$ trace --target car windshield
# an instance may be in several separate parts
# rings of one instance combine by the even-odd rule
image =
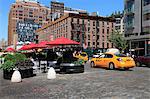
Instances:
[[[81,56],[86,56],[86,54],[82,54],[81,52]]]
[[[104,58],[105,56],[105,54],[103,54],[99,56],[101,57],[99,58]]]
[[[124,54],[114,54],[118,57],[128,57]]]

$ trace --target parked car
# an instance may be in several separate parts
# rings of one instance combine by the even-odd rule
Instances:
[[[88,61],[88,56],[86,52],[83,52],[75,54],[74,58],[75,57],[79,59],[84,60],[84,62]]]
[[[116,68],[120,69],[124,68],[122,69],[127,69],[135,67],[135,63],[133,58],[129,57],[125,56],[127,55],[122,54],[107,52],[106,53],[100,56],[101,57],[96,57],[91,59],[91,67],[102,67],[112,69],[116,69]]]
[[[138,56],[134,58],[136,65],[137,66],[142,66],[143,65],[150,66],[150,54],[148,55],[142,56]]]
[[[92,54],[94,55],[92,57],[94,58],[99,57],[104,53],[94,53],[96,54]]]
[[[84,61],[77,58],[73,56],[73,52],[71,51],[67,51],[63,52],[63,53],[62,57],[59,57],[56,64],[54,65],[57,65],[53,67],[60,67],[60,73],[83,73],[84,71]]]

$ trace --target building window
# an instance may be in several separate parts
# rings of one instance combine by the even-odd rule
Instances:
[[[99,42],[97,42],[97,45],[99,45]]]
[[[99,21],[96,21],[96,26],[99,27]]]
[[[109,43],[107,43],[107,48],[109,48]]]
[[[102,48],[104,48],[104,41],[102,44]]]
[[[113,42],[111,47],[113,48]]]
[[[73,19],[72,17],[71,20],[72,24],[74,20]]]
[[[23,13],[23,11],[19,11],[19,13]]]
[[[77,19],[77,24],[79,24],[79,19]]]
[[[107,22],[107,25],[109,25],[109,22]]]
[[[90,27],[88,27],[88,33],[90,31]]]
[[[93,45],[95,45],[95,42],[93,42]]]
[[[104,26],[104,22],[102,22],[103,28]]]
[[[66,33],[68,28],[66,25]]]
[[[150,13],[146,13],[145,15],[144,13],[144,21],[150,20]]]
[[[90,20],[88,20],[88,24],[90,27]]]
[[[107,34],[109,34],[109,27],[107,30]]]
[[[84,24],[84,19],[82,19],[82,24]]]
[[[97,40],[99,40],[99,35],[97,35]]]
[[[112,29],[113,27],[113,22],[112,24]]]
[[[150,0],[144,0],[144,6],[145,6],[150,4]]]
[[[99,28],[96,28],[98,34],[99,31]]]
[[[29,14],[33,14],[33,12],[29,12]]]
[[[95,26],[95,21],[93,21],[93,26]]]
[[[116,20],[116,24],[120,24],[121,22],[121,20]]]
[[[22,17],[19,17],[19,19],[22,19]]]
[[[102,39],[104,42],[104,36],[103,34]]]
[[[88,40],[90,40],[90,35],[88,35]]]
[[[23,16],[23,14],[19,14],[19,16]]]
[[[29,17],[33,17],[33,15],[29,15]],[[40,19],[40,21],[41,21],[41,20]]]
[[[42,16],[39,16],[39,18],[42,18]]]
[[[115,26],[116,31],[117,30],[120,30],[120,26]]]
[[[146,34],[150,34],[150,26],[147,26],[143,27],[143,32]]]
[[[102,33],[104,34],[104,29],[102,29]]]
[[[88,42],[88,46],[90,46],[90,42]]]

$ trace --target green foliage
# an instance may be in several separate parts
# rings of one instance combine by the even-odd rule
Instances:
[[[11,55],[13,54],[8,54],[4,57],[5,59],[4,65],[3,63],[0,67],[0,69],[9,70],[10,70],[16,67],[16,63],[24,61],[27,59],[25,55],[20,53],[14,53],[16,54]]]
[[[1,65],[0,69],[7,70],[8,70],[8,71],[13,69],[15,66],[14,62],[9,60],[7,61],[3,64]]]
[[[78,60],[73,62],[74,64],[79,65],[83,65],[84,64],[84,60],[82,59],[78,59]]]
[[[13,56],[15,55],[9,54],[8,54],[4,57],[6,62],[7,61],[10,60],[8,61],[13,61],[15,57]]]
[[[13,60],[16,62],[21,61],[25,61],[27,59],[25,55],[20,53],[15,53],[14,56],[15,59]]]
[[[114,18],[118,17],[122,17],[124,12],[122,11],[116,11],[114,12],[109,16]]]
[[[121,34],[117,31],[113,31],[110,36],[109,39],[109,41],[113,43],[115,47],[119,49],[122,53],[128,46],[127,40],[125,40],[125,39],[122,34]]]

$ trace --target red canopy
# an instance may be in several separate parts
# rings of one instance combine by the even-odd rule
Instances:
[[[48,44],[48,41],[42,41],[38,44],[37,44],[36,48],[46,48],[48,46],[45,44]]]
[[[49,42],[48,45],[77,45],[81,44],[77,42],[64,37],[59,37],[61,38],[58,38],[54,40]]]
[[[49,43],[46,41],[41,41],[39,44],[31,43],[27,45],[22,46],[19,50],[28,50],[42,48],[46,48],[48,46],[45,44]]]
[[[34,48],[35,46],[36,48],[36,44],[35,43],[31,43],[27,45],[23,45],[19,50],[30,50]]]
[[[4,50],[7,52],[15,52],[17,50],[13,49],[15,48],[9,47]]]

